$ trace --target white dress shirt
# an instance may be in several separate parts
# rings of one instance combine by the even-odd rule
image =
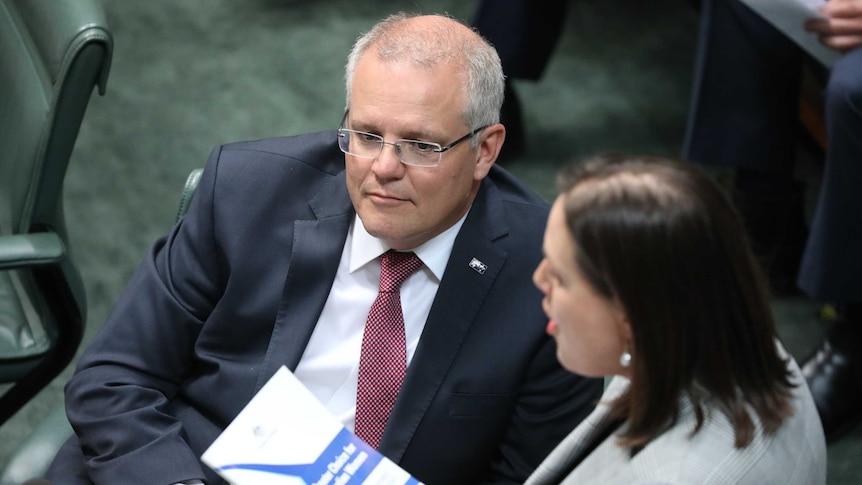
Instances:
[[[372,304],[377,297],[381,267],[378,257],[391,248],[367,232],[357,215],[350,227],[331,291],[307,346],[294,373],[319,401],[350,430],[354,429],[360,351],[366,318]],[[456,237],[465,219],[466,213],[458,222],[441,234],[412,250],[423,261],[423,267],[404,281],[400,290],[404,315],[407,365],[411,362],[450,255]]]
[[[378,257],[391,248],[367,232],[356,215],[350,226],[333,285],[313,333],[294,373],[319,401],[350,430],[354,431],[360,350],[367,315],[378,293],[381,266]],[[467,214],[447,230],[418,247],[412,250],[423,263],[423,267],[405,280],[400,289],[404,317],[407,365],[411,362],[458,233],[466,218]],[[192,480],[175,485],[205,485],[201,480]]]

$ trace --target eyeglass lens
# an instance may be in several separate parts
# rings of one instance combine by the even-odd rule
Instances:
[[[342,151],[352,155],[367,158],[376,158],[381,152],[385,144],[393,145],[397,155],[404,164],[429,166],[439,164],[441,157],[441,146],[435,143],[413,140],[400,139],[390,143],[385,141],[378,135],[346,129],[342,129],[339,138],[339,144]]]

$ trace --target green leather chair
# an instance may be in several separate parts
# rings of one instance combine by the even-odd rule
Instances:
[[[0,485],[17,485],[29,479],[43,477],[54,457],[68,438],[72,436],[73,431],[66,417],[65,410],[62,406],[56,409],[43,421],[36,427],[8,460],[0,473]],[[199,183],[203,170],[194,168],[188,176],[181,193],[175,220],[177,223],[185,214]]]
[[[112,53],[112,40],[100,5],[94,0],[0,0],[0,382],[8,387],[0,399],[0,424],[4,423],[66,367],[80,344],[86,313],[84,289],[79,273],[72,259],[64,222],[62,188],[67,167],[92,90],[98,85],[100,94],[104,94]]]

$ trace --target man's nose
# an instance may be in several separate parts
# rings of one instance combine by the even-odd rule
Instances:
[[[383,147],[374,164],[376,173],[389,175],[398,173],[404,169],[398,152],[399,148],[397,144],[388,142],[383,142]]]

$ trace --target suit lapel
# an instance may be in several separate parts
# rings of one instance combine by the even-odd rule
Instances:
[[[350,223],[354,214],[346,189],[343,171],[327,183],[308,204],[316,219],[294,221],[293,242],[281,299],[266,356],[257,382],[256,391],[271,377],[280,366],[285,365],[292,370],[296,368],[313,331],[327,298],[336,273]]]
[[[507,254],[492,242],[507,233],[508,228],[503,217],[502,203],[493,184],[486,180],[455,241],[444,275],[433,303],[420,340],[378,449],[396,463],[401,459],[417,428],[448,372],[490,289],[506,261]],[[475,259],[485,267],[474,269],[470,263]]]

